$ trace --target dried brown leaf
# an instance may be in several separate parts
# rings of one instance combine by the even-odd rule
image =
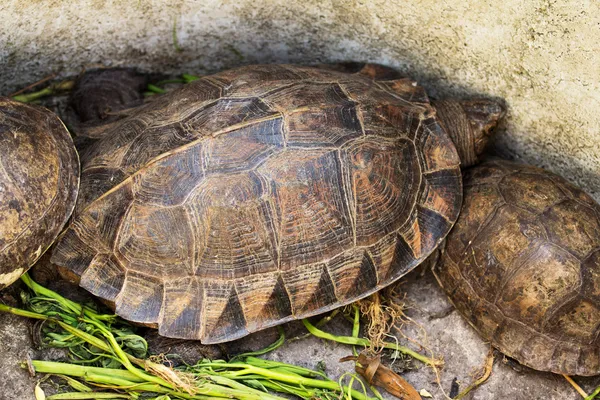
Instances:
[[[394,372],[389,368],[382,364],[379,355],[370,357],[363,353],[356,357],[345,357],[340,361],[347,361],[351,360],[356,361],[355,369],[369,384],[383,388],[389,393],[403,400],[423,400],[417,390],[399,375]]]

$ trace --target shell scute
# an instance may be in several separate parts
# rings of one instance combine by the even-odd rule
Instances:
[[[203,295],[203,288],[197,279],[188,277],[167,280],[164,285],[164,294],[163,311],[161,319],[159,323],[159,334],[167,333],[172,337],[178,338],[201,339],[202,335]]]
[[[353,104],[342,104],[342,105],[330,107],[321,107],[309,109],[300,109],[289,112],[285,117],[287,136],[287,145],[290,147],[329,147],[336,148],[350,140],[359,137],[363,135],[362,127],[356,106]]]
[[[514,206],[523,208],[534,214],[539,214],[545,211],[549,207],[567,198],[563,190],[555,184],[553,180],[549,177],[524,174],[512,174],[505,177],[499,182],[498,186],[504,199],[510,204]],[[525,198],[529,200],[525,204],[520,200]]]
[[[512,274],[504,285],[496,303],[506,317],[528,324],[535,329],[542,330],[544,321],[554,309],[556,304],[560,304],[565,299],[576,293],[578,288],[581,284],[580,279],[579,261],[568,252],[549,244],[540,244],[520,261],[518,269]]]
[[[162,279],[130,270],[128,270],[121,291],[115,300],[115,312],[122,315],[128,315],[128,319],[134,322],[152,324],[156,323],[159,319],[161,312],[163,300],[163,288],[164,284]]]
[[[273,211],[270,202],[263,197],[268,189],[267,183],[255,173],[240,173],[224,176],[213,176],[205,180],[192,194],[184,206],[193,222],[194,240],[197,247],[195,254],[196,264],[195,275],[207,279],[231,279],[248,275],[263,274],[277,269],[278,251],[273,226]]]
[[[545,330],[550,336],[559,337],[563,335],[581,338],[582,342],[586,344],[593,344],[597,337],[600,326],[600,306],[577,296],[557,309],[545,323]]]
[[[274,203],[278,205],[275,231],[278,238],[280,253],[280,267],[282,271],[331,258],[352,246],[354,242],[352,224],[346,199],[347,194],[343,184],[342,167],[336,151],[324,150],[311,151],[296,149],[290,149],[270,159],[259,168],[259,172],[270,180],[273,192]]]
[[[212,280],[203,280],[203,298],[202,329],[201,341],[206,344],[217,343],[226,340],[232,340],[247,335],[245,315],[233,281]]]
[[[385,88],[389,91],[394,93],[394,94],[408,103],[414,106],[420,103],[424,105],[429,104],[429,99],[423,87],[418,85],[416,82],[408,78],[401,78],[401,79],[378,81],[378,85]]]
[[[80,285],[91,293],[110,302],[114,302],[117,296],[122,290],[125,278],[126,272],[114,255],[102,254],[97,254],[91,262],[89,266],[83,273],[81,277]]]
[[[274,109],[284,114],[287,114],[303,108],[312,108],[348,106],[355,103],[342,88],[338,83],[320,82],[303,82],[270,93],[266,96],[262,97],[263,101]]]
[[[167,158],[161,160],[147,168],[144,174],[134,175],[132,189],[137,202],[142,202],[160,206],[173,206],[182,204],[190,194],[200,183],[204,178],[205,174],[202,162],[202,143],[199,143],[184,151],[179,152],[178,157],[173,159]]]
[[[453,169],[456,164],[460,162],[458,155],[450,137],[444,132],[434,118],[427,118],[421,122],[420,128],[416,131],[419,136],[417,141],[422,143],[425,167],[425,171],[434,171],[446,169]]]
[[[164,207],[141,204],[136,201],[132,204],[124,218],[115,244],[117,253],[121,258],[127,261],[128,269],[161,278],[189,276],[193,275],[194,265],[195,243],[193,239],[193,234],[187,214],[182,207]]]
[[[216,100],[197,110],[190,114],[185,120],[181,121],[181,125],[187,130],[195,133],[199,136],[204,136],[208,135],[215,136],[219,134],[224,130],[231,130],[239,126],[244,126],[251,121],[267,119],[271,119],[279,115],[260,99],[256,97],[250,97],[248,98],[223,98]]]
[[[282,277],[280,273],[276,272],[247,276],[236,280],[236,289],[247,323],[247,328],[250,332],[259,330],[269,326],[273,325],[275,321],[288,318],[292,313],[291,301],[288,294]]]
[[[375,265],[369,254],[357,247],[352,250],[345,252],[326,263],[328,272],[331,277],[334,284],[336,294],[336,298],[341,300],[354,298],[356,291],[366,293],[372,291],[376,288],[378,283],[377,272]]]
[[[592,253],[582,261],[581,269],[583,285],[582,292],[585,296],[587,298],[599,304],[600,304],[600,269],[596,266],[600,265],[600,249]]]
[[[255,66],[236,68],[238,69],[224,71],[206,78],[212,82],[216,82],[224,88],[224,95],[228,97],[236,97],[263,96],[267,93],[296,83],[300,80],[307,78],[307,75],[296,68],[289,68],[283,65],[255,65]]]
[[[276,117],[241,127],[224,135],[218,136],[212,140],[206,142],[205,149],[203,156],[207,174],[237,172],[252,169],[282,148],[284,144],[283,129],[283,118]]]
[[[600,245],[600,226],[599,219],[593,209],[576,201],[569,199],[554,206],[547,210],[543,215],[543,219],[550,238],[555,242],[579,257],[584,257]]]
[[[291,305],[294,317],[299,318],[309,315],[306,310],[325,310],[330,303],[337,300],[335,290],[335,286],[329,273],[325,265],[321,263],[304,266],[302,270],[296,269],[292,269],[281,273],[283,281],[289,295]]]
[[[353,195],[352,210],[356,226],[356,239],[358,245],[371,245],[384,235],[397,230],[406,223],[413,211],[421,182],[421,167],[418,162],[413,143],[407,140],[395,140],[372,136],[368,136],[363,139],[357,140],[342,148],[342,158],[345,164],[349,166],[349,179]]]

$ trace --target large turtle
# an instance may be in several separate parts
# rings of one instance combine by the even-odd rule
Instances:
[[[210,75],[125,113],[128,117],[110,123],[82,153],[82,184],[74,220],[54,250],[52,261],[70,272],[71,277],[90,292],[112,304],[121,317],[158,328],[161,335],[215,343],[232,340],[261,329],[295,319],[311,316],[360,299],[398,279],[424,260],[438,245],[456,221],[462,200],[459,153],[467,165],[475,161],[503,109],[493,101],[444,101],[432,107],[424,90],[410,79],[393,79],[396,72],[370,64],[354,73],[293,65],[253,65]]]
[[[67,221],[74,208],[79,184],[79,160],[71,136],[58,117],[48,110],[41,107],[20,103],[0,96],[0,289],[10,285],[32,266],[54,241]]]
[[[433,272],[456,307],[485,339],[504,353],[535,369],[575,375],[597,375],[600,371],[600,206],[587,194],[557,175],[531,166],[496,159],[468,170],[464,175],[465,198],[460,217],[448,237],[444,253]]]

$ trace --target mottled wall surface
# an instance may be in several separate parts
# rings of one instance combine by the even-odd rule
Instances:
[[[575,181],[600,200],[600,7],[599,1],[444,0],[401,1],[397,0],[302,0],[169,1],[155,0],[1,0],[0,10],[0,93],[6,94],[53,72],[69,75],[96,64],[137,66],[154,71],[203,73],[246,63],[263,62],[299,62],[308,63],[347,60],[373,61],[395,66],[421,82],[434,96],[482,94],[504,98],[509,108],[507,123],[497,142],[499,148],[526,161],[549,168]],[[175,30],[179,46],[173,43]]]

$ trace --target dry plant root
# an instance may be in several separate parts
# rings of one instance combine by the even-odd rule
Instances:
[[[398,297],[394,295],[392,288],[388,288],[381,292],[377,292],[368,297],[357,302],[361,314],[368,320],[365,332],[372,345],[371,351],[375,354],[375,350],[383,347],[384,339],[389,336],[390,329],[403,320],[405,307],[404,302],[397,303],[391,300]]]
[[[146,371],[160,378],[169,383],[179,390],[190,394],[194,394],[198,392],[197,379],[193,374],[187,372],[174,370],[171,366],[164,365],[161,361],[166,360],[163,355],[158,355],[142,361],[144,362],[143,366]]]
[[[431,365],[438,375],[437,367],[441,367],[444,363],[442,359],[436,359],[432,351],[425,345],[419,341],[409,337],[403,333],[403,327],[407,324],[412,324],[419,330],[424,341],[427,342],[427,335],[424,327],[406,315],[405,311],[408,307],[404,299],[405,296],[397,292],[399,285],[392,285],[370,296],[355,303],[359,307],[361,314],[367,321],[365,334],[371,343],[369,349],[372,354],[377,354],[385,347],[386,339],[393,338],[399,335],[412,343],[429,352],[430,358],[437,361]],[[393,328],[395,334],[390,334]]]
[[[360,375],[371,385],[377,386],[383,388],[389,393],[401,399],[408,400],[420,400],[422,399],[416,389],[400,376],[387,367],[381,364],[379,355],[372,357],[367,356],[364,352],[357,357],[351,356],[343,358],[339,361],[356,361],[355,370]]]
[[[474,377],[474,381],[464,390],[455,397],[454,396],[454,400],[462,399],[465,396],[470,392],[478,387],[487,381],[491,374],[493,369],[494,357],[494,353],[492,348],[490,348],[484,365],[482,369],[477,372]]]

